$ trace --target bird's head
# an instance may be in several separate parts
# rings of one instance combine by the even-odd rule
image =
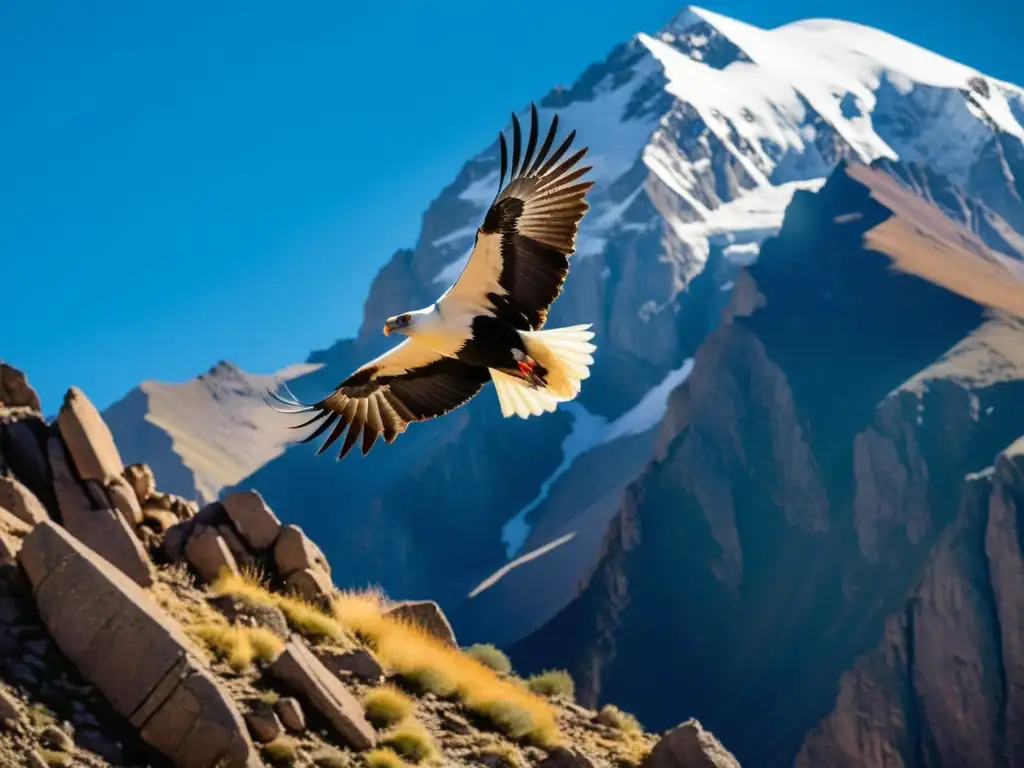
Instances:
[[[408,335],[414,323],[414,318],[412,313],[405,313],[387,318],[384,325],[383,330],[384,335],[386,336],[393,332]]]

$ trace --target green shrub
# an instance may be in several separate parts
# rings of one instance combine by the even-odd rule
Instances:
[[[512,665],[506,654],[496,647],[490,644],[476,644],[466,649],[465,653],[496,672],[501,675],[507,675],[511,673],[512,669]]]
[[[287,737],[279,737],[275,740],[263,745],[263,754],[267,761],[274,765],[283,766],[289,766],[293,765],[298,756],[296,748],[293,741]]]
[[[401,757],[413,763],[419,763],[429,761],[436,757],[437,749],[429,732],[419,723],[407,722],[384,736],[380,741],[381,746],[389,748]]]
[[[351,757],[333,748],[324,748],[314,753],[311,757],[313,764],[319,768],[351,768],[353,763]]]
[[[394,725],[408,716],[413,710],[413,702],[405,693],[390,685],[385,685],[370,690],[364,698],[364,707],[367,718],[372,724],[379,728]]]
[[[527,680],[527,685],[532,692],[545,696],[561,696],[569,698],[573,698],[575,694],[574,680],[565,670],[550,670],[531,677]]]
[[[536,727],[532,717],[528,711],[512,702],[499,700],[488,700],[471,708],[472,714],[479,720],[484,722],[496,731],[514,740],[524,739],[534,733]]]
[[[433,667],[425,666],[406,671],[401,674],[401,678],[407,685],[420,694],[432,693],[440,698],[449,698],[457,692],[457,686],[450,676],[440,669]]]
[[[407,764],[403,761],[401,757],[392,750],[388,748],[379,748],[371,751],[366,754],[366,763],[369,768],[406,768]]]
[[[641,733],[644,729],[635,716],[623,711],[611,704],[606,704],[599,712],[597,718],[598,722],[609,727],[628,733]]]

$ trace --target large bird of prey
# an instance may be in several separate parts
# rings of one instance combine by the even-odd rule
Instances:
[[[590,324],[542,330],[550,307],[562,291],[580,222],[589,207],[583,197],[594,181],[578,181],[591,167],[576,167],[588,148],[580,149],[564,160],[576,134],[574,129],[552,153],[558,122],[556,114],[538,151],[538,110],[531,104],[531,125],[524,153],[519,119],[512,113],[513,134],[511,171],[508,184],[502,187],[508,167],[508,148],[501,132],[499,189],[476,233],[474,249],[457,281],[429,307],[388,317],[382,332],[404,334],[405,341],[357,369],[323,399],[309,405],[271,393],[277,401],[292,408],[281,412],[313,415],[294,429],[320,423],[314,432],[299,442],[309,442],[329,430],[318,456],[348,431],[337,458],[342,459],[360,439],[364,456],[381,434],[389,444],[413,422],[429,420],[450,412],[473,398],[488,381],[493,381],[503,417],[540,415],[577,396],[593,362]]]

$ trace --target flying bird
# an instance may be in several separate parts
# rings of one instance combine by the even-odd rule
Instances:
[[[323,399],[311,404],[269,393],[289,411],[270,405],[282,413],[312,415],[295,429],[319,424],[313,433],[299,442],[309,442],[330,430],[317,455],[322,453],[348,431],[337,458],[342,459],[360,439],[364,456],[380,436],[389,444],[412,423],[433,419],[454,410],[476,396],[488,381],[493,382],[503,417],[540,415],[576,397],[594,362],[591,323],[543,330],[550,307],[563,290],[580,221],[590,207],[584,198],[594,181],[579,181],[592,167],[577,167],[588,148],[583,147],[566,158],[576,133],[574,129],[552,153],[559,119],[556,114],[538,151],[538,113],[531,103],[530,130],[524,153],[520,123],[513,112],[511,174],[503,187],[509,159],[504,133],[499,131],[500,169],[497,192],[475,235],[475,243],[465,267],[454,284],[429,307],[387,317],[382,333],[406,336],[400,344],[358,368]]]

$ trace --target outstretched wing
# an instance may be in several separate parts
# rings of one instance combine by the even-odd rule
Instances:
[[[531,124],[525,155],[522,151],[520,122],[513,113],[513,140],[511,173],[508,185],[502,188],[508,164],[508,152],[504,135],[499,133],[501,156],[499,190],[476,235],[476,241],[466,266],[456,282],[438,301],[439,307],[456,307],[475,314],[489,312],[521,330],[536,330],[544,326],[549,308],[561,291],[569,269],[569,256],[573,254],[579,223],[589,207],[583,197],[594,181],[577,182],[591,167],[575,167],[588,148],[581,149],[560,163],[576,136],[573,130],[553,154],[549,155],[557,131],[558,119],[555,115],[541,149],[534,155],[538,140],[538,119],[536,107],[531,104]]]
[[[309,442],[331,430],[316,455],[324,452],[348,430],[337,459],[343,458],[361,438],[361,452],[366,455],[380,435],[390,444],[412,422],[432,419],[459,407],[476,395],[489,378],[488,370],[439,356],[408,339],[386,353],[361,367],[337,386],[331,394],[316,403],[306,404],[270,393],[275,400],[293,408],[289,410],[274,409],[282,413],[311,415],[310,419],[292,428],[301,428],[319,424],[314,432],[299,442]]]

